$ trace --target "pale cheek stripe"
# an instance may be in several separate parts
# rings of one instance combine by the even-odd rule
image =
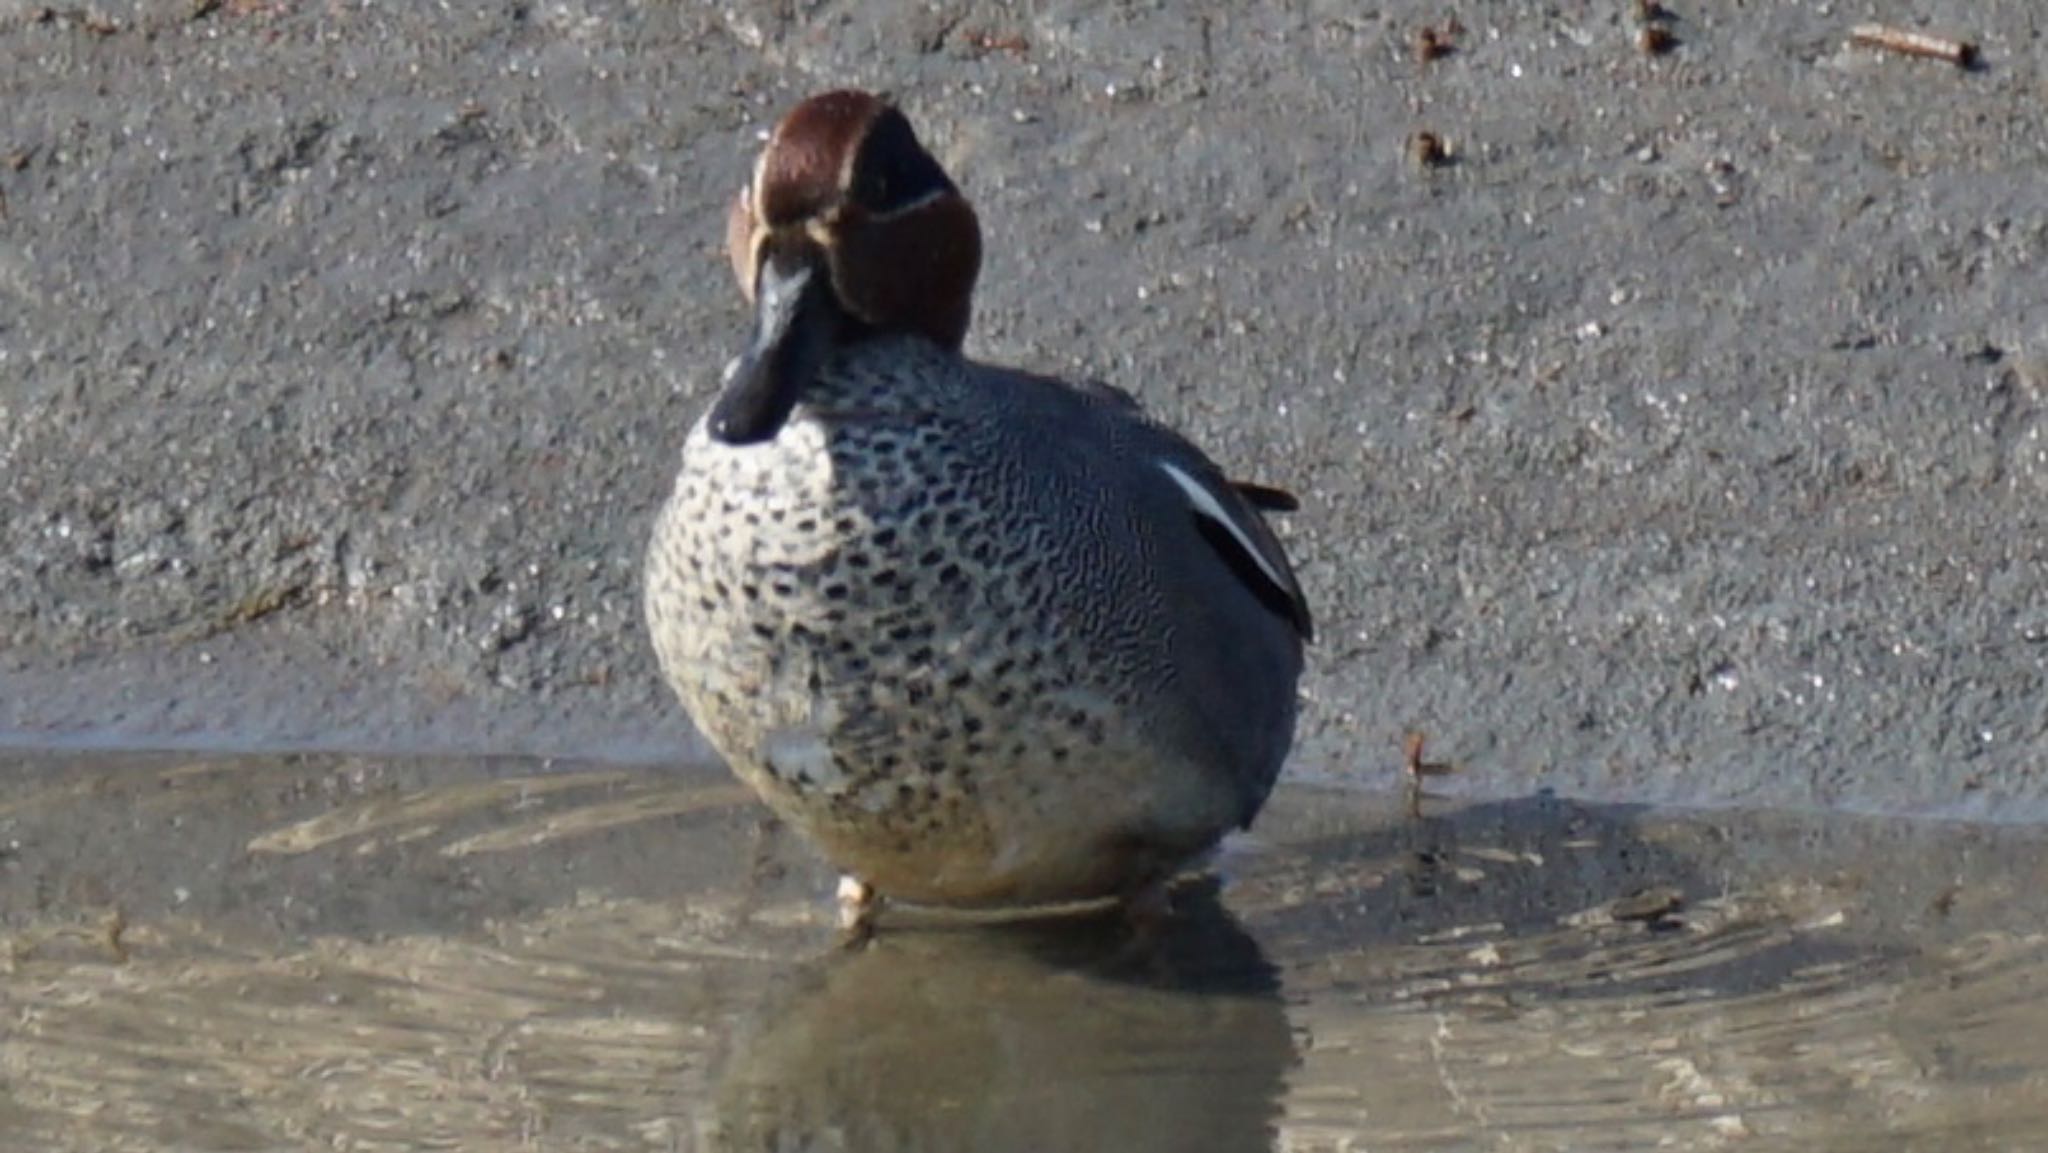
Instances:
[[[764,209],[760,200],[770,149],[765,147],[757,157],[753,169],[751,180],[743,191],[757,222],[765,221]]]
[[[1171,462],[1162,459],[1155,462],[1185,493],[1197,514],[1210,519],[1225,529],[1272,584],[1284,593],[1292,588],[1284,575],[1276,570],[1264,552],[1244,530],[1235,518],[1223,507],[1210,490]]]

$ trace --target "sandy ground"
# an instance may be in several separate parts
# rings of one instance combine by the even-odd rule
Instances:
[[[807,91],[852,82],[895,91],[980,205],[990,248],[973,349],[1040,369],[1098,373],[1134,390],[1240,472],[1300,489],[1308,507],[1286,526],[1322,623],[1297,774],[1387,782],[1403,730],[1424,728],[1472,795],[1575,794],[2040,818],[2048,814],[2048,503],[2048,11],[2032,0],[1669,4],[1675,51],[1645,56],[1623,0],[1187,8],[1170,4],[220,3],[0,3],[0,725],[10,743],[468,749],[667,759],[689,755],[688,726],[654,677],[635,606],[641,544],[685,430],[746,324],[718,254],[719,212],[771,117]],[[1976,71],[1845,47],[1849,23],[1870,15],[1957,31],[1982,45]],[[1464,27],[1451,56],[1419,64],[1412,34],[1455,13]],[[1405,143],[1420,128],[1447,139],[1452,163],[1422,171]]]

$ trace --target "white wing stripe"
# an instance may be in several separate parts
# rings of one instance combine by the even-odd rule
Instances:
[[[1226,530],[1275,588],[1284,592],[1291,589],[1291,583],[1284,573],[1277,570],[1264,551],[1208,488],[1173,463],[1161,459],[1154,461],[1181,489],[1189,499],[1196,513],[1214,522]]]

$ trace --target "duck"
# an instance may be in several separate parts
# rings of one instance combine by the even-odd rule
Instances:
[[[809,96],[778,120],[727,214],[726,247],[753,329],[685,440],[673,487],[655,517],[643,575],[645,622],[661,674],[712,748],[781,820],[801,833],[838,869],[841,924],[865,932],[885,901],[954,910],[1033,910],[1099,904],[1158,911],[1173,880],[1259,814],[1291,749],[1312,614],[1289,556],[1266,517],[1299,507],[1286,490],[1238,481],[1123,389],[976,361],[963,352],[983,250],[976,211],[891,98],[845,88]]]

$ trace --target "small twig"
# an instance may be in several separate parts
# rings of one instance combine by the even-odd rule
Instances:
[[[121,963],[126,963],[130,957],[129,949],[123,939],[128,923],[122,910],[115,906],[103,919],[101,925],[102,941],[115,961]]]
[[[1943,60],[1959,67],[1968,68],[1976,64],[1979,57],[1977,46],[1971,42],[1872,23],[1856,25],[1851,31],[1851,42],[1870,47],[1902,54]]]
[[[1409,156],[1414,164],[1424,169],[1440,167],[1449,162],[1450,154],[1447,145],[1437,133],[1425,130],[1412,134],[1408,141]]]
[[[1647,55],[1662,56],[1679,46],[1679,40],[1667,24],[1674,18],[1672,13],[1655,0],[1635,0],[1635,20],[1638,27],[1636,41],[1638,48]]]
[[[998,52],[1020,57],[1030,54],[1030,43],[1026,36],[971,30],[964,34],[964,39],[975,57],[979,57]]]
[[[1444,24],[1423,26],[1416,31],[1412,43],[1412,54],[1418,63],[1430,63],[1456,52],[1456,43],[1466,30],[1454,16]]]
[[[1421,802],[1424,796],[1423,781],[1427,777],[1447,775],[1456,771],[1456,766],[1446,762],[1430,762],[1422,759],[1427,735],[1419,730],[1408,733],[1404,742],[1404,767],[1407,778],[1407,809],[1411,819],[1421,819]]]
[[[1667,920],[1684,907],[1684,895],[1682,891],[1670,885],[1655,885],[1634,892],[1611,902],[1609,908],[1610,915],[1617,921],[1656,922]]]
[[[1453,51],[1453,46],[1443,38],[1436,28],[1427,26],[1418,30],[1414,38],[1413,53],[1416,60],[1421,63],[1428,63],[1439,59]]]

